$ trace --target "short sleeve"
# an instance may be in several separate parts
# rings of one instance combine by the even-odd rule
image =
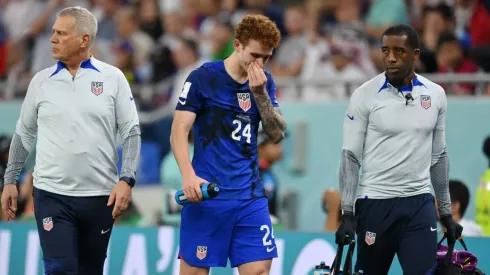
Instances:
[[[202,88],[200,84],[201,74],[199,70],[195,70],[190,73],[185,82],[183,86],[177,103],[176,110],[187,111],[198,113],[203,107],[203,98],[201,95],[201,90]]]
[[[267,72],[266,71],[266,75],[268,79],[266,87],[267,91],[272,103],[273,107],[278,108],[279,106],[279,104],[276,97],[276,86],[271,74]]]

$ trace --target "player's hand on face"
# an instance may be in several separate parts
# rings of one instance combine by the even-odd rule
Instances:
[[[121,215],[128,207],[131,200],[132,191],[130,186],[124,181],[119,181],[113,189],[109,198],[107,206],[110,206],[114,205],[113,214],[112,212],[113,219],[115,219]]]
[[[264,93],[264,88],[267,81],[267,78],[265,74],[263,69],[261,67],[257,62],[253,62],[249,64],[247,71],[249,82],[249,86],[251,91],[255,94],[259,94]]]
[[[1,198],[1,205],[2,211],[4,215],[7,219],[8,221],[13,220],[15,219],[16,215],[17,207],[18,193],[17,186],[14,184],[5,184],[4,187]]]
[[[195,175],[189,175],[183,177],[183,191],[185,196],[187,200],[193,203],[201,202],[203,198],[202,194],[201,187],[204,183],[207,183],[207,181]]]

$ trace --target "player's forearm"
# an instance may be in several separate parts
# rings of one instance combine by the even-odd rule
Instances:
[[[254,94],[254,98],[255,102],[260,114],[263,129],[267,135],[271,138],[273,142],[278,143],[283,139],[285,134],[286,128],[286,123],[281,114],[280,111],[275,109],[272,104],[269,96],[265,90],[260,94]]]
[[[430,169],[431,180],[434,190],[439,210],[440,216],[448,215],[452,215],[451,207],[451,203],[449,191],[449,179],[448,175],[449,171],[449,161],[448,156],[446,151],[445,151],[439,155],[437,161],[434,162]]]
[[[171,132],[170,142],[173,153],[178,165],[182,175],[187,175],[195,173],[190,159],[188,139],[189,131],[182,125],[176,125],[172,127],[172,134]]]
[[[7,166],[5,173],[4,180],[5,184],[17,184],[18,178],[26,160],[29,154],[29,149],[25,148],[23,144],[21,136],[16,133],[14,133],[11,144],[9,154],[9,158]]]
[[[129,133],[123,142],[122,155],[122,162],[121,177],[129,177],[134,179],[136,177],[136,173],[138,166],[140,157],[141,143],[141,133],[139,125],[135,125],[129,132]]]
[[[340,169],[339,174],[339,185],[341,200],[341,206],[344,213],[354,213],[354,205],[356,193],[359,177],[360,163],[352,151],[344,150],[342,152]]]

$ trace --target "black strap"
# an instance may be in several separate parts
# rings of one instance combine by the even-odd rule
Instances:
[[[344,275],[351,275],[352,273],[352,267],[353,257],[355,246],[355,240],[351,240],[353,241],[349,244],[349,246],[347,254],[342,273]],[[340,267],[342,262],[344,245],[338,245],[337,252],[337,253],[334,259],[330,270],[333,271],[332,275],[338,275],[340,271]]]
[[[348,253],[347,251],[347,256],[345,261],[343,270],[343,274],[347,275],[351,275],[352,273],[352,267],[353,257],[355,246],[355,240],[352,240],[351,244],[349,246]]]
[[[448,241],[448,249],[445,257],[443,262],[446,267],[450,267],[449,266],[451,263],[452,255],[454,250],[455,244],[456,243],[449,243]],[[467,247],[463,239],[461,238],[458,239],[458,240],[461,244],[463,247],[465,251],[468,251]],[[438,242],[438,246],[442,244],[442,243],[447,237],[445,233],[444,235],[440,241]]]
[[[333,274],[339,274],[340,266],[342,261],[343,253],[343,249],[344,245],[340,245],[340,243],[338,246],[336,255],[331,266],[331,270],[333,270]]]

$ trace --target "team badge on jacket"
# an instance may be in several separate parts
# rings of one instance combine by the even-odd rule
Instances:
[[[43,221],[43,227],[46,231],[50,231],[53,227],[53,222],[51,217],[47,217],[49,218],[44,218]]]
[[[369,245],[371,245],[375,243],[376,233],[371,232],[367,231],[365,237],[365,242]]]
[[[251,104],[250,93],[239,93],[237,94],[239,106],[242,107],[240,108],[246,112],[251,108]]]
[[[103,92],[103,82],[92,82],[91,85],[91,90],[94,94],[98,96],[99,95]]]
[[[426,109],[427,109],[431,107],[431,97],[428,95],[422,95],[420,96],[421,106]]]
[[[198,259],[202,260],[206,257],[207,253],[207,246],[197,246],[197,250],[196,255]]]

